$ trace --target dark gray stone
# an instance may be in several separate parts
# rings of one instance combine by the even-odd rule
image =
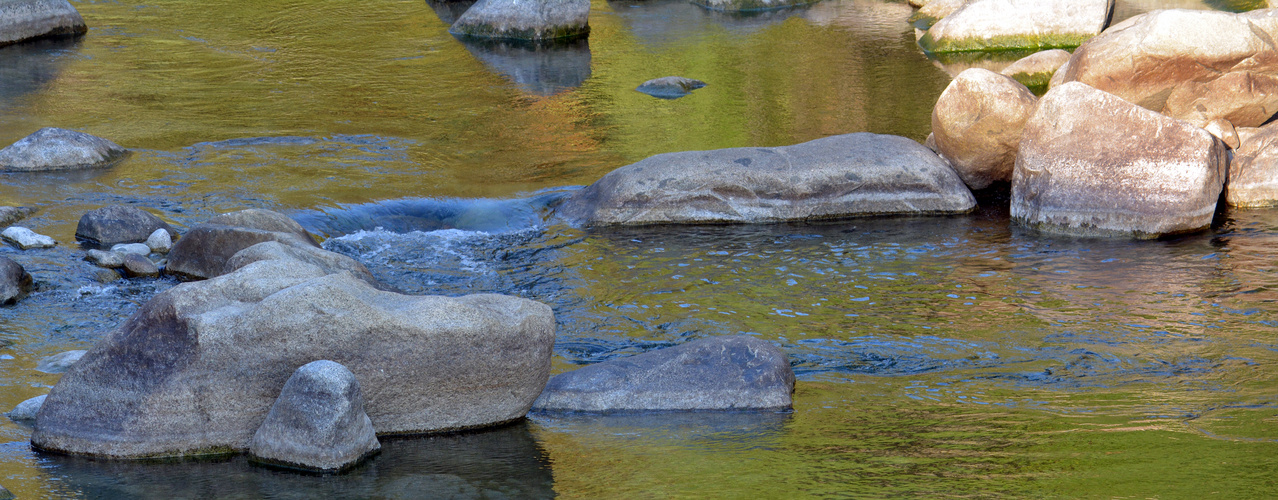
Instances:
[[[6,257],[0,257],[0,304],[6,305],[15,303],[30,292],[34,284],[32,277],[20,264]]]
[[[708,410],[783,409],[791,407],[795,378],[786,355],[770,343],[750,336],[725,336],[704,339],[677,346],[595,364],[558,375],[551,379],[532,408],[541,411],[575,411],[598,412],[662,410]]]
[[[349,468],[381,448],[371,422],[364,410],[364,402],[356,376],[341,364],[326,360],[310,362],[297,369],[288,380],[260,427],[254,435],[249,451],[254,460],[271,464],[328,472],[333,472]]]
[[[262,242],[274,241],[289,246],[319,248],[318,242],[295,221],[281,213],[260,209],[249,209],[217,216],[192,228],[174,245],[169,254],[169,263],[166,269],[168,273],[188,280],[207,279],[225,274],[228,260],[240,251]]]
[[[666,99],[674,99],[685,96],[697,89],[705,87],[706,83],[699,80],[675,76],[670,76],[650,80],[645,82],[636,88],[637,91],[659,98]]]
[[[77,362],[87,351],[85,350],[74,350],[64,352],[43,358],[37,363],[36,370],[41,372],[53,374],[63,373]]]
[[[12,410],[8,413],[8,417],[14,422],[27,423],[34,423],[38,412],[46,399],[47,395],[42,395],[24,401],[20,403]]]
[[[573,38],[585,36],[589,33],[588,18],[591,3],[587,0],[479,0],[451,26],[450,33],[458,36],[539,41]]]
[[[145,241],[151,233],[158,229],[164,229],[172,234],[173,230],[170,225],[151,213],[136,207],[116,205],[112,205],[90,211],[84,214],[79,221],[76,232],[77,238],[91,245],[107,247],[122,243],[136,243]]]
[[[0,0],[0,46],[43,37],[82,35],[87,32],[87,27],[81,16],[67,0]]]
[[[158,277],[160,273],[158,266],[145,256],[132,253],[124,255],[122,270],[124,275],[129,278],[151,278]]]
[[[43,128],[3,149],[0,149],[0,171],[21,172],[97,168],[109,166],[126,155],[127,150],[108,140],[80,132],[56,128]]]
[[[661,154],[618,169],[570,197],[559,208],[557,214],[571,222],[590,225],[629,225],[671,223],[749,223],[829,219],[868,215],[965,213],[975,208],[975,198],[949,164],[919,143],[902,137],[861,133],[824,138],[793,146],[769,148],[741,148]]]
[[[322,358],[345,364],[358,378],[366,401],[365,408],[375,428],[382,434],[440,432],[484,427],[522,419],[548,378],[555,331],[553,312],[548,306],[525,299],[496,295],[475,295],[460,297],[410,296],[380,291],[344,270],[330,274],[317,266],[283,256],[278,259],[256,261],[221,277],[179,285],[155,296],[117,330],[99,341],[54,387],[40,413],[32,444],[43,450],[111,457],[158,457],[246,451],[283,385],[298,366]]]

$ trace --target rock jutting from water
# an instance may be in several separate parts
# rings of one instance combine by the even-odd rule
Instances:
[[[44,128],[0,150],[0,171],[21,172],[99,168],[109,166],[126,155],[127,150],[108,140],[80,132],[56,128]]]
[[[675,76],[670,76],[649,80],[638,86],[635,90],[662,99],[676,99],[687,95],[695,90],[705,87],[706,83],[699,80]]]
[[[819,0],[692,0],[693,4],[711,10],[729,12],[754,12],[790,8],[816,3]]]
[[[34,423],[38,412],[46,399],[47,395],[40,395],[26,400],[20,403],[6,415],[14,422],[29,423]]]
[[[122,265],[120,268],[126,278],[153,278],[160,276],[160,270],[157,265],[145,256],[134,253],[124,254]]]
[[[326,472],[335,472],[351,467],[378,450],[380,446],[370,419],[364,410],[364,402],[356,376],[339,363],[325,360],[304,364],[290,376],[263,422],[254,435],[248,452],[252,460],[274,465]]]
[[[1006,182],[1011,180],[1022,131],[1026,122],[1036,109],[1037,99],[1025,86],[1009,77],[983,69],[973,68],[960,73],[947,87],[938,99],[932,113],[933,138],[940,153],[950,164],[967,185],[974,190],[984,189],[996,182]]]
[[[591,3],[587,0],[480,0],[464,13],[449,29],[453,35],[486,38],[537,41],[564,40],[589,35],[588,15]]]
[[[1225,190],[1227,205],[1238,207],[1265,207],[1278,205],[1278,125],[1271,124],[1260,128],[1246,128],[1238,130],[1240,143],[1230,164],[1228,180]]]
[[[13,304],[28,294],[34,285],[33,277],[21,265],[9,258],[0,256],[0,304]]]
[[[1002,70],[1000,74],[1010,77],[1028,87],[1044,87],[1049,85],[1051,79],[1058,69],[1064,65],[1071,58],[1071,53],[1061,49],[1053,49],[1034,53],[1016,61]]]
[[[17,226],[10,226],[0,233],[0,237],[24,250],[32,249],[49,248],[55,247],[58,243],[51,237],[36,233],[28,228]]]
[[[628,225],[674,223],[753,223],[829,219],[868,215],[965,213],[975,208],[975,199],[954,170],[936,154],[912,140],[895,136],[858,133],[829,137],[791,146],[764,148],[740,148],[660,154],[620,168],[572,195],[558,209],[556,214],[573,223],[592,225]]]
[[[145,244],[151,251],[155,253],[166,254],[172,249],[172,236],[167,230],[157,229],[146,239]]]
[[[552,378],[532,407],[539,411],[567,411],[610,412],[615,411],[787,409],[791,407],[795,378],[787,356],[778,348],[767,341],[747,336],[723,336],[698,340],[678,346],[598,363],[560,374]]]
[[[262,242],[275,241],[289,246],[319,248],[319,244],[299,224],[283,214],[264,209],[247,209],[217,216],[191,228],[172,248],[169,255],[168,272],[188,280],[212,278],[225,273],[226,262],[234,255],[240,251]]]
[[[280,252],[273,258],[254,260],[233,272],[207,280],[181,284],[153,297],[119,328],[98,342],[54,387],[39,414],[32,442],[39,449],[75,454],[132,458],[195,455],[248,450],[254,435],[289,377],[302,365],[321,358],[341,363],[358,377],[371,424],[382,434],[439,432],[492,426],[522,418],[547,382],[556,329],[552,310],[542,303],[502,295],[410,296],[379,290],[345,270],[330,271]]]
[[[1278,11],[1267,9],[1237,14],[1211,11],[1161,10],[1134,17],[1116,25],[1079,47],[1065,66],[1053,77],[1052,87],[1076,80],[1144,107],[1201,126],[1216,118],[1225,118],[1237,127],[1257,127],[1269,120],[1278,110],[1278,52],[1273,41],[1278,35]]]
[[[133,206],[111,205],[87,212],[79,220],[75,234],[76,238],[91,245],[106,247],[124,243],[136,243],[145,241],[154,231],[162,229],[172,234],[172,227],[158,217],[145,210]]]
[[[36,370],[45,373],[55,374],[59,373],[63,373],[81,359],[87,350],[71,350],[43,358],[37,362]]]
[[[1038,109],[1025,126],[1012,182],[1011,215],[1016,222],[1045,231],[1072,234],[1149,238],[1204,229],[1211,223],[1228,169],[1228,152],[1221,141],[1199,127],[1139,107],[1120,98],[1076,81],[1052,89],[1040,100]]]
[[[66,0],[7,0],[0,3],[0,47],[11,44],[42,37],[70,36],[81,35],[87,32],[87,26],[78,11]]]
[[[933,53],[1074,47],[1095,36],[1105,29],[1114,5],[1114,0],[972,0],[933,24],[919,40],[920,47]]]

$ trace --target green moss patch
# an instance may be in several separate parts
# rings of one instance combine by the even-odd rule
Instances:
[[[571,25],[555,26],[539,29],[528,28],[522,29],[501,30],[492,25],[486,24],[471,24],[473,25],[455,26],[450,29],[450,33],[456,36],[461,36],[488,39],[523,40],[528,41],[558,40],[563,41],[588,36],[590,31],[589,26],[581,26]]]
[[[1058,48],[1067,49],[1075,48],[1094,36],[1090,34],[1064,33],[1041,35],[1007,35],[988,38],[981,38],[975,37],[958,39],[948,38],[937,40],[928,32],[917,42],[926,51],[930,53],[1005,51],[1007,50],[1031,50],[1035,51]]]

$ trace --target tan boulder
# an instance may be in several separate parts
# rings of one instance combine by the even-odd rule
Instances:
[[[1278,112],[1278,76],[1248,71],[1237,71],[1228,73],[1208,82],[1186,82],[1176,87],[1168,97],[1164,110],[1164,114],[1203,126],[1215,119],[1223,119],[1248,126],[1257,126],[1266,122]]]
[[[1021,141],[1012,182],[1011,215],[1016,222],[1044,231],[1070,234],[1148,238],[1203,229],[1211,223],[1228,168],[1228,153],[1223,143],[1201,128],[1136,106],[1116,96],[1073,81],[1051,90],[1039,102],[1037,110],[1027,123]]]
[[[1018,60],[1002,70],[1000,74],[1010,77],[1028,87],[1040,87],[1048,85],[1049,81],[1059,68],[1065,64],[1071,57],[1070,53],[1061,49],[1051,49],[1053,50],[1040,51]]]
[[[1222,118],[1217,118],[1206,124],[1203,128],[1223,142],[1227,146],[1232,149],[1237,149],[1240,145],[1240,139],[1235,127],[1231,122]]]
[[[1225,190],[1227,204],[1236,207],[1262,207],[1278,205],[1278,126],[1270,125],[1265,127],[1239,130],[1241,145],[1236,149],[1229,171],[1229,180]]]
[[[981,69],[968,69],[955,78],[940,96],[932,114],[932,125],[935,143],[940,154],[947,159],[969,188],[976,190],[988,187],[995,182],[1010,181],[1024,124],[1034,112],[1038,100],[1026,87],[1009,77]]]
[[[930,27],[919,43],[926,51],[934,53],[1065,47],[1075,47],[1100,33],[1107,25],[1113,8],[1114,0],[971,0]]]

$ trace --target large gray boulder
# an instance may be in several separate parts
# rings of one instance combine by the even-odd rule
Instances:
[[[150,234],[160,229],[173,233],[172,227],[158,217],[145,210],[131,206],[111,205],[87,212],[79,220],[76,231],[76,238],[93,245],[105,247],[123,243],[134,243],[146,241]]]
[[[1074,81],[1051,90],[1040,100],[1038,110],[1025,126],[1012,183],[1011,215],[1017,222],[1049,232],[1151,238],[1203,229],[1210,224],[1228,170],[1228,151],[1220,140],[1199,127],[1138,107],[1120,98]]]
[[[81,35],[87,32],[87,27],[81,16],[67,0],[2,0],[0,4],[0,46],[42,37]]]
[[[620,411],[782,409],[791,408],[795,379],[787,355],[770,343],[750,336],[725,336],[704,339],[669,348],[602,362],[558,375],[551,379],[532,408],[541,411],[572,411],[605,412]]]
[[[321,359],[302,366],[290,376],[262,424],[254,434],[249,452],[253,460],[277,465],[329,472],[349,468],[380,448],[372,423],[364,410],[364,401],[356,376],[339,363]]]
[[[33,278],[21,265],[9,258],[0,256],[0,304],[13,304],[28,294],[34,286]]]
[[[1264,207],[1278,205],[1278,126],[1269,125],[1265,127],[1239,130],[1240,146],[1235,150],[1233,159],[1230,164],[1228,181],[1225,191],[1227,204],[1236,207]]]
[[[964,4],[932,25],[918,42],[928,52],[939,53],[1019,49],[1074,47],[1099,34],[1107,25],[1114,5],[1114,0],[973,0]]]
[[[260,209],[248,209],[220,215],[190,229],[170,250],[166,272],[188,280],[213,278],[225,273],[227,261],[238,252],[259,243],[273,241],[289,246],[319,248],[319,243],[295,221],[281,213]]]
[[[126,156],[127,150],[108,140],[80,132],[57,128],[44,128],[0,150],[0,171],[19,172],[81,169],[105,167]]]
[[[960,73],[941,94],[932,112],[932,129],[936,146],[967,185],[974,190],[984,189],[996,182],[1010,181],[1024,124],[1034,112],[1038,100],[1025,86],[1013,79],[984,69],[973,68]]]
[[[1202,126],[1216,118],[1225,118],[1238,127],[1258,127],[1278,110],[1278,55],[1273,41],[1278,35],[1278,11],[1266,9],[1238,14],[1212,11],[1160,10],[1134,17],[1116,25],[1080,46],[1052,79],[1053,87],[1074,80],[1113,94],[1143,107]]]
[[[569,39],[589,35],[588,17],[590,6],[589,0],[480,0],[464,13],[450,28],[450,33],[458,36],[535,41],[543,41]]]
[[[936,154],[912,140],[895,136],[858,133],[824,138],[793,146],[766,148],[741,148],[661,154],[616,170],[572,196],[558,208],[558,214],[571,222],[593,225],[625,225],[669,223],[746,223],[826,219],[868,215],[965,213],[975,207],[975,199],[954,170]]]
[[[343,271],[331,273],[309,263],[285,258],[255,261],[231,273],[207,280],[181,284],[157,295],[115,331],[98,342],[53,388],[38,416],[32,444],[43,450],[111,457],[155,457],[246,451],[285,383],[297,368],[319,358],[344,364],[358,377],[372,425],[382,434],[439,432],[492,426],[522,418],[547,381],[555,329],[553,313],[545,304],[508,296],[474,295],[461,297],[411,296],[381,291]]]

